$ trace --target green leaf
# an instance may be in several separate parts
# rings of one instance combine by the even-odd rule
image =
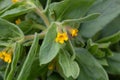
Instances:
[[[0,0],[0,11],[1,11],[6,8],[12,4],[11,0]]]
[[[87,44],[87,48],[89,52],[93,55],[98,58],[102,58],[106,56],[107,56],[108,52],[109,54],[108,47],[110,46],[110,42],[106,43],[99,43],[101,44],[92,42],[91,38],[90,40],[88,40]]]
[[[55,23],[53,23],[48,30],[47,34],[46,35],[40,48],[39,56],[40,64],[40,65],[49,63],[51,60],[55,58],[58,53],[60,48],[60,44],[55,42],[55,39],[57,35],[57,27]]]
[[[71,19],[63,20],[62,23],[63,25],[67,25],[71,26],[75,25],[75,27],[77,23],[78,24],[88,21],[95,19],[101,14],[98,13],[92,13],[94,14],[90,14],[84,17],[77,19]],[[78,28],[78,27],[77,26],[77,28]]]
[[[36,55],[38,51],[38,44],[39,38],[37,34],[35,34],[35,37],[31,47],[26,58],[24,63],[18,76],[17,80],[26,80],[28,76],[31,69],[31,67],[35,58]]]
[[[80,70],[79,66],[78,66],[77,62],[71,59],[70,56],[67,51],[61,50],[59,54],[59,63],[61,67],[64,74],[67,78],[72,77],[75,79],[78,77]]]
[[[5,71],[4,76],[4,80],[6,79],[8,74],[9,74],[10,68],[10,64],[8,64]]]
[[[92,21],[87,22],[83,24],[80,30],[80,34],[81,34],[85,37],[90,38],[88,37],[93,37],[97,32],[101,30],[109,23],[120,14],[120,3],[119,5],[120,1],[120,0],[97,0],[95,5],[89,10],[88,14],[93,13],[101,13],[101,15],[96,19]]]
[[[119,41],[120,41],[120,31],[112,35],[101,39],[96,42],[101,43],[111,42],[111,44],[113,44]]]
[[[76,48],[76,52],[77,54],[76,59],[81,69],[81,72],[77,80],[109,80],[108,77],[108,76],[105,70],[104,69],[96,60],[86,49],[82,48]]]
[[[106,66],[105,69],[106,69],[108,73],[116,75],[120,75],[120,53],[114,53],[113,56],[107,58],[108,64],[110,66]]]
[[[13,80],[14,78],[14,74],[17,68],[17,64],[21,54],[23,50],[21,49],[23,48],[21,44],[17,43],[16,43],[13,55],[13,58],[10,66],[10,70],[8,74],[6,79],[4,80]]]
[[[75,0],[77,1],[69,0],[62,0],[64,1],[52,3],[50,6],[50,10],[52,14],[53,12],[56,18],[56,20],[61,20],[59,21],[66,19],[76,19],[77,17],[77,19],[84,16],[88,10],[95,0],[88,0],[90,1],[86,0]]]
[[[108,64],[107,60],[103,58],[104,59],[97,59],[97,60],[100,64],[104,66],[108,66]]]
[[[120,19],[120,15],[117,17],[110,23],[101,31],[101,35],[100,36],[104,37],[109,36],[119,31],[120,31],[120,22],[119,24]]]
[[[92,13],[94,14],[90,14],[82,18],[76,19],[71,19],[63,20],[62,22],[63,24],[75,22],[79,22],[80,23],[86,21],[92,20],[97,18],[100,14],[98,13]]]
[[[11,8],[5,11],[0,17],[3,18],[7,19],[17,16],[27,13],[34,8],[36,7],[34,6],[29,2],[29,3],[24,1],[20,3],[16,6],[18,7],[14,6],[16,7],[12,7],[15,5],[11,6]]]
[[[31,67],[30,74],[26,80],[34,80],[38,77],[42,77],[41,76],[43,77],[43,75],[46,75],[48,70],[48,66],[46,65],[40,66],[39,64],[39,60],[38,56],[37,56],[33,63]]]
[[[97,46],[99,48],[108,48],[110,46],[111,42],[101,43],[95,43],[91,41],[93,40],[89,39],[87,43],[87,48],[91,47],[92,46]]]
[[[24,34],[23,33],[19,28],[19,27],[3,19],[0,19],[0,41],[4,41],[2,42],[12,40],[13,41],[22,40],[24,38]]]

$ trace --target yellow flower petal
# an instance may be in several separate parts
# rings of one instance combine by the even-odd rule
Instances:
[[[68,39],[68,37],[66,33],[64,33],[64,40],[67,41]]]
[[[76,29],[72,29],[71,32],[72,37],[73,37],[77,36],[78,30]]]
[[[1,59],[8,63],[11,63],[11,54],[6,52],[7,51],[3,51],[1,52],[0,53],[0,59]]]
[[[15,22],[17,25],[21,23],[21,19],[17,19]]]
[[[68,39],[68,37],[66,33],[58,33],[56,38],[55,41],[60,43],[63,44],[65,40],[66,42]]]
[[[11,63],[11,55],[7,53],[3,55],[5,56],[3,60],[6,62]]]
[[[59,40],[59,43],[63,44],[64,42],[64,40]]]

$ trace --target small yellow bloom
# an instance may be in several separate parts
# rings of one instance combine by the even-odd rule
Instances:
[[[49,64],[48,67],[49,70],[53,70],[54,69],[54,65],[53,64]]]
[[[78,30],[76,29],[71,29],[71,33],[72,37],[74,37],[78,35],[77,32],[78,34]]]
[[[19,0],[12,0],[13,3],[19,2]]]
[[[21,19],[17,19],[15,22],[17,25],[21,23]]]
[[[56,62],[55,58],[54,60],[51,60],[53,61],[48,64],[48,69],[52,71],[55,69]]]
[[[6,62],[11,63],[11,54],[10,54],[7,53],[3,55],[5,56],[3,60]]]
[[[63,44],[65,40],[66,42],[68,39],[67,33],[58,33],[56,38],[55,41],[60,43]]]
[[[5,53],[7,52],[4,51],[0,52],[0,59],[4,60],[6,62],[11,63],[11,54],[9,53]]]

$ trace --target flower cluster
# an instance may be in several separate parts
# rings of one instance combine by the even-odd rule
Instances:
[[[0,59],[1,59],[8,63],[11,63],[11,54],[6,52],[7,51],[1,51],[0,54]]]
[[[55,41],[60,43],[61,44],[62,44],[66,41],[68,40],[68,36],[66,32],[60,33],[59,31],[57,35],[57,36],[55,40]],[[69,31],[72,37],[73,37],[77,36],[78,30],[76,29],[70,29],[70,31]]]

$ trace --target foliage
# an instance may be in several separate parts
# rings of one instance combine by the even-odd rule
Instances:
[[[0,0],[0,80],[58,80],[111,80],[111,75],[113,76],[120,75],[119,62],[120,64],[120,42],[119,44],[120,38],[120,22],[119,24],[120,18],[120,0],[63,0]],[[7,57],[2,55],[4,52],[8,53],[12,56],[11,63],[7,63],[2,60],[7,59]],[[120,78],[118,77],[114,80],[119,80]]]

